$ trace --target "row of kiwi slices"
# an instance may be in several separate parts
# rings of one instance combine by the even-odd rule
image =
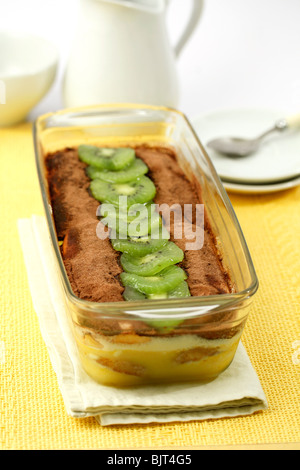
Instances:
[[[90,187],[90,192],[95,199],[100,202],[99,213],[102,223],[111,229],[110,237],[113,248],[117,251],[121,252],[120,261],[123,271],[120,276],[121,282],[125,288],[123,296],[126,301],[137,301],[147,299],[162,299],[186,297],[190,296],[186,273],[178,264],[184,259],[184,253],[177,245],[170,241],[170,235],[164,226],[162,219],[156,210],[153,200],[156,194],[156,187],[150,178],[146,176],[149,170],[146,164],[136,156],[135,150],[128,148],[101,148],[90,145],[81,145],[78,149],[79,159],[88,165],[85,171],[91,180]]]

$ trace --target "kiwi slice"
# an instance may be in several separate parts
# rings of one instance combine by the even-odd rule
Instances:
[[[189,287],[186,281],[182,281],[176,288],[168,292],[168,298],[181,298],[190,297],[191,295],[189,288]]]
[[[89,178],[94,179],[100,179],[107,182],[112,183],[126,183],[144,175],[148,172],[148,168],[146,164],[140,159],[136,158],[131,164],[127,166],[122,170],[117,171],[101,170],[94,166],[89,166],[86,171]]]
[[[123,296],[126,301],[141,301],[149,299],[156,300],[162,299],[175,298],[185,298],[191,295],[186,281],[184,280],[174,289],[168,292],[159,294],[150,294],[146,295],[140,292],[136,289],[130,286],[126,286],[124,291]],[[183,320],[179,319],[179,320],[174,319],[170,320],[165,319],[161,320],[144,319],[145,323],[159,331],[166,333],[170,332],[172,330],[181,324]]]
[[[127,166],[133,163],[135,156],[135,151],[130,148],[100,148],[95,146],[89,145],[80,145],[78,148],[79,159],[85,163],[92,166],[102,170],[118,171],[123,169]]]
[[[155,300],[162,299],[172,299],[186,298],[191,296],[187,282],[184,279],[179,285],[172,290],[166,293],[158,295],[159,294],[151,294],[146,297],[149,299]],[[158,320],[146,320],[146,323],[156,329],[162,332],[167,333],[169,332],[181,324],[184,321],[181,319],[176,320],[176,319],[169,320],[165,319],[161,320],[157,319]]]
[[[135,274],[123,272],[120,274],[120,278],[123,285],[132,287],[136,289],[140,292],[146,294],[146,295],[153,294],[157,295],[162,294],[176,288],[179,284],[187,278],[185,271],[176,265],[165,268],[161,272],[154,276],[145,277]]]
[[[139,204],[137,203],[145,204],[153,199],[156,193],[156,188],[152,181],[147,176],[143,176],[131,182],[125,183],[124,184],[110,183],[97,179],[92,180],[90,186],[90,190],[94,198],[99,201],[109,203],[118,206],[120,203],[120,197],[126,197],[125,205],[129,207],[134,204]]]
[[[162,226],[161,232],[159,238],[152,238],[152,234],[141,237],[134,237],[123,239],[118,237],[114,238],[111,238],[111,242],[114,249],[117,251],[130,254],[132,256],[141,257],[157,251],[167,244],[170,237],[169,232]]]
[[[168,292],[163,293],[159,294],[149,294],[147,295],[140,292],[136,289],[127,285],[123,294],[124,299],[130,301],[138,301],[148,299],[164,299],[175,298],[173,299],[180,298],[185,298],[191,296],[188,285],[186,281],[182,281],[176,288]]]
[[[103,216],[102,223],[123,236],[136,237],[142,237],[147,235],[150,233],[158,231],[162,224],[162,220],[158,212],[156,212],[154,204],[135,204],[125,211],[119,210],[110,204],[103,203],[100,208],[100,215]]]
[[[139,301],[147,299],[146,295],[140,292],[132,287],[128,286],[126,286],[124,292],[123,291],[123,296],[126,301]]]
[[[130,273],[137,274],[141,276],[154,276],[169,266],[176,264],[182,261],[184,257],[184,253],[174,242],[169,242],[159,250],[151,254],[141,257],[134,257],[127,254],[123,253],[120,259],[121,264],[125,272]]]

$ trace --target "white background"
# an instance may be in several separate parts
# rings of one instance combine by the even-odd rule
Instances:
[[[294,112],[300,111],[300,0],[205,0],[205,7],[202,19],[195,33],[178,60],[178,70],[181,87],[180,109],[187,114],[189,118],[217,109],[253,107],[267,107]],[[56,44],[60,52],[60,64],[56,81],[52,89],[31,114],[31,119],[43,112],[53,111],[62,107],[61,94],[61,81],[75,31],[78,8],[78,0],[0,0],[0,29],[7,29],[29,31],[49,39]],[[171,42],[175,44],[189,15],[191,0],[172,0],[167,19]]]

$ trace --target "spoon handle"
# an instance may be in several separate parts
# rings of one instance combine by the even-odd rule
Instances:
[[[298,114],[290,116],[285,119],[287,123],[288,127],[299,127],[300,125],[300,114]]]

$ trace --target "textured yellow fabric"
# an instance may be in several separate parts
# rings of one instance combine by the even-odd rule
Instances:
[[[293,446],[300,442],[300,400],[299,396],[300,372],[300,345],[300,300],[300,187],[277,194],[258,196],[230,195],[250,249],[260,282],[260,288],[255,300],[243,337],[243,342],[264,389],[269,403],[269,410],[250,416],[212,421],[103,428],[92,418],[82,419],[71,418],[65,413],[64,405],[32,305],[23,258],[17,232],[17,218],[43,213],[35,167],[33,145],[30,124],[23,124],[14,128],[0,130],[0,174],[1,214],[0,249],[1,271],[0,287],[1,293],[0,340],[0,449],[85,449],[198,448],[202,446],[244,446],[270,444]]]

